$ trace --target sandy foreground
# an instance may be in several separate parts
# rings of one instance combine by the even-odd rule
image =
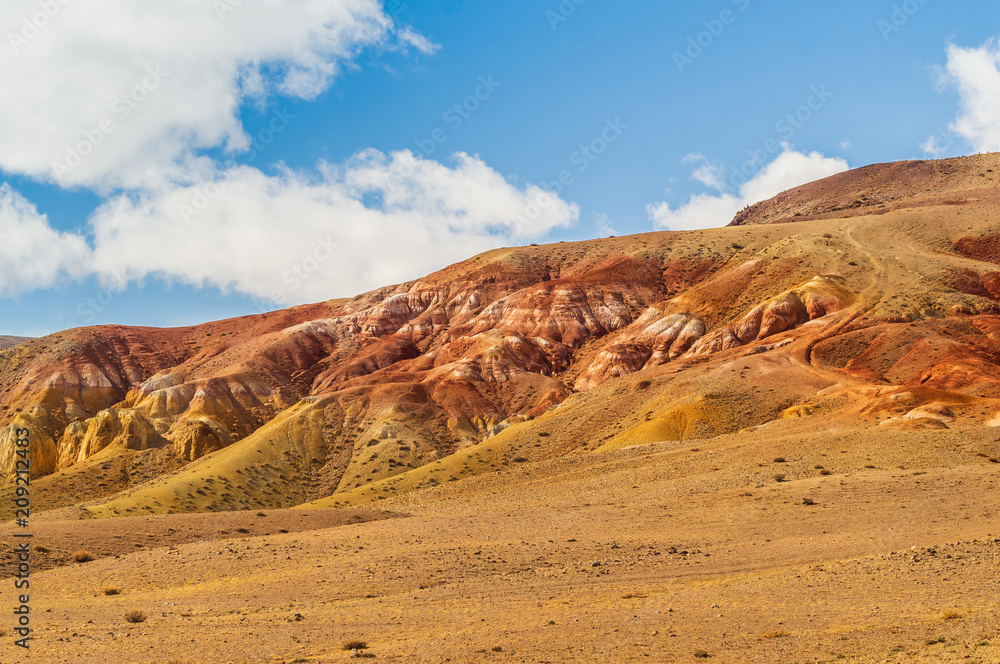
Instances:
[[[736,436],[721,440],[651,445],[524,466],[352,510],[295,510],[62,521],[62,512],[35,520],[35,544],[49,550],[37,556],[30,595],[34,634],[29,655],[12,645],[12,616],[4,626],[0,661],[112,663],[341,662],[367,653],[375,662],[1000,662],[1000,583],[999,466],[970,454],[947,466],[873,468],[795,473],[789,482],[747,483],[748,469],[730,455],[747,442]],[[811,468],[820,459],[865,460],[864,439],[838,450],[804,445],[795,468]],[[67,560],[78,547],[92,551],[98,559],[80,564]],[[354,654],[341,646],[347,640],[365,640],[369,648]],[[135,609],[148,615],[142,623],[127,623],[123,615]],[[4,582],[7,605],[15,599],[11,580]],[[681,458],[688,465],[684,475],[673,472]]]

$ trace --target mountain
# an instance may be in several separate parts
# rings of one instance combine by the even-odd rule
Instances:
[[[1000,424],[1000,229],[996,154],[957,159],[869,166],[800,187],[742,211],[727,228],[493,250],[418,280],[341,300],[186,328],[162,329],[104,326],[65,331],[0,351],[0,463],[9,492],[16,426],[32,429],[33,474],[47,509],[86,502],[86,514],[105,515],[358,504],[524,463],[658,442],[708,438],[766,427],[783,418],[806,417],[811,427],[840,426],[884,432]]]
[[[1000,154],[950,160],[874,165],[799,187],[741,212],[727,228],[493,250],[416,281],[337,301],[180,329],[97,327],[63,332],[0,351],[0,459],[10,479],[15,426],[31,428],[32,656],[42,661],[78,661],[83,648],[108,662],[152,661],[333,661],[372,655],[385,662],[815,661],[878,662],[1000,661],[996,603],[1000,456],[1000,217],[996,175]],[[6,478],[0,502],[10,518],[14,488]],[[11,541],[24,530],[11,521],[0,528]]]
[[[10,336],[0,336],[0,350],[10,348],[30,340],[31,338]]]

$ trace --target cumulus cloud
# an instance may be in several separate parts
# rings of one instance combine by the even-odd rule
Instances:
[[[577,221],[579,209],[533,185],[517,188],[477,158],[459,153],[450,167],[403,151],[387,155],[371,149],[338,166],[324,165],[314,175],[288,171],[272,176],[247,166],[232,168],[208,184],[173,187],[137,196],[120,196],[107,203],[92,218],[94,250],[92,270],[106,278],[123,274],[128,281],[150,277],[248,294],[279,306],[351,295],[388,284],[409,280],[498,245],[529,240]]]
[[[0,294],[7,296],[30,290],[50,287],[70,278],[78,278],[86,274],[89,257],[89,249],[84,239],[78,235],[58,232],[52,228],[46,216],[38,212],[35,206],[4,183],[0,188]]]
[[[441,47],[410,28],[395,25],[377,0],[207,1],[136,2],[132,0],[6,0],[0,20],[0,33],[7,39],[0,56],[0,170],[52,182],[64,188],[85,187],[99,192],[106,202],[92,214],[84,234],[60,233],[25,199],[5,185],[0,190],[0,294],[12,294],[97,275],[114,289],[148,277],[254,296],[278,306],[356,294],[386,284],[408,280],[484,250],[541,237],[578,219],[579,209],[535,185],[514,185],[476,157],[458,153],[447,165],[403,151],[387,154],[369,149],[340,164],[321,164],[310,172],[281,169],[274,175],[249,166],[222,166],[219,154],[250,156],[265,140],[245,134],[240,112],[249,104],[271,109],[280,128],[294,120],[281,110],[279,98],[315,99],[368,47],[430,55]]]
[[[693,230],[723,226],[729,223],[738,211],[746,206],[772,197],[788,189],[847,170],[849,166],[844,159],[827,157],[817,152],[805,153],[794,151],[785,143],[782,153],[740,187],[738,193],[700,194],[692,195],[686,203],[675,209],[665,202],[647,206],[648,214],[655,227],[673,230]]]
[[[702,154],[697,154],[693,153],[686,156],[681,163],[694,163],[699,165],[691,174],[691,178],[716,191],[723,191],[727,188],[724,179],[725,175],[725,171],[724,167],[712,163]]]
[[[0,47],[0,127],[0,169],[69,186],[138,188],[195,180],[211,172],[213,163],[199,155],[211,147],[239,151],[250,147],[239,116],[245,102],[261,102],[276,95],[310,100],[324,91],[361,49],[400,40],[428,53],[435,45],[408,28],[400,34],[377,0],[298,0],[294,3],[185,0],[138,2],[131,0],[46,0],[7,0],[0,16],[0,32],[7,42]]]
[[[968,141],[977,152],[1000,151],[1000,115],[997,111],[1000,106],[1000,42],[991,38],[979,47],[965,48],[950,44],[947,50],[947,63],[941,71],[941,81],[944,85],[957,87],[960,97],[960,109],[958,117],[948,128]],[[932,136],[923,146],[930,154],[939,154],[936,138]]]

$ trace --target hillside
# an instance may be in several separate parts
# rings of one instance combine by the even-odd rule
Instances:
[[[4,336],[0,336],[0,350],[10,348],[30,340],[31,339],[26,337]]]
[[[94,515],[288,507],[314,501],[351,504],[502,468],[516,458],[537,461],[583,451],[735,433],[790,416],[845,420],[853,427],[907,428],[989,423],[1000,413],[1000,273],[993,168],[1000,160],[991,155],[958,160],[881,165],[843,174],[782,194],[729,228],[495,250],[415,281],[344,300],[182,329],[84,328],[30,341],[0,353],[0,463],[13,465],[12,427],[30,424],[34,433],[34,471],[50,508],[87,500]],[[864,196],[862,191],[891,193],[893,208],[830,218],[829,201]],[[791,210],[812,210],[790,227]]]
[[[730,227],[494,250],[415,281],[340,300],[182,329],[98,327],[63,332],[0,351],[0,460],[11,477],[14,426],[32,428],[37,633],[39,662],[338,662],[352,657],[340,644],[360,638],[381,662],[717,661],[1000,662],[1000,602],[996,600],[1000,454],[1000,211],[993,171],[1000,170],[1000,154],[963,159],[870,166],[801,187],[742,212]],[[150,614],[142,625],[125,623],[122,615],[136,608]],[[83,547],[97,559],[77,565],[73,552]],[[13,487],[6,484],[0,500],[9,517]]]

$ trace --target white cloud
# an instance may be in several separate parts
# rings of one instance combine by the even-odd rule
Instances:
[[[276,305],[328,299],[418,277],[449,263],[498,246],[537,238],[578,220],[579,209],[534,185],[515,186],[476,157],[458,153],[449,165],[400,152],[365,151],[338,165],[323,164],[311,174],[285,169],[272,176],[248,165],[225,169],[206,150],[221,148],[232,153],[263,147],[263,136],[252,142],[239,119],[243,106],[274,107],[275,97],[315,98],[366,47],[433,54],[441,47],[409,28],[395,26],[377,0],[255,0],[174,0],[168,3],[115,0],[6,0],[0,20],[0,90],[0,171],[53,181],[64,188],[89,187],[110,198],[92,214],[87,235],[58,233],[28,201],[5,185],[0,188],[0,294],[13,294],[96,275],[116,289],[147,277],[273,299]],[[269,127],[277,133],[290,121],[279,109]]]
[[[688,202],[675,209],[665,202],[647,206],[648,215],[656,227],[674,230],[693,230],[724,226],[729,223],[738,211],[747,205],[768,199],[788,189],[847,170],[849,166],[844,159],[826,157],[819,152],[803,153],[792,150],[788,145],[783,144],[784,151],[751,179],[740,187],[738,194],[722,193],[716,195],[705,193],[691,196]]]
[[[409,27],[405,27],[399,33],[399,39],[402,43],[412,45],[425,55],[432,55],[440,50],[441,46],[431,41],[413,30]]]
[[[610,217],[604,213],[595,213],[594,218],[595,223],[598,227],[599,233],[601,237],[614,236],[618,234],[614,224]]]
[[[458,153],[452,168],[404,151],[387,155],[371,149],[338,166],[325,165],[313,176],[287,171],[272,177],[246,165],[218,175],[225,187],[182,186],[110,201],[92,217],[95,244],[93,269],[104,278],[123,273],[130,281],[148,276],[248,294],[284,305],[352,295],[366,290],[419,277],[446,264],[501,245],[539,237],[578,220],[578,209],[532,185],[516,188],[477,158]]]
[[[991,38],[979,47],[965,48],[949,44],[947,51],[948,62],[941,73],[944,83],[957,87],[961,99],[959,115],[949,129],[966,139],[976,151],[983,152],[1000,150],[1000,115],[997,111],[1000,106],[1000,42]],[[933,148],[937,143],[924,143]]]
[[[240,106],[281,95],[310,100],[324,91],[363,47],[389,45],[395,38],[429,53],[435,45],[407,28],[393,38],[395,28],[377,0],[299,0],[295,2],[175,0],[168,2],[136,2],[132,0],[6,0],[0,16],[0,89],[5,91],[0,101],[0,170],[51,180],[63,186],[84,186],[99,189],[156,187],[165,182],[193,181],[212,172],[213,164],[198,152],[208,148],[247,149],[249,142],[240,119]],[[87,153],[72,170],[53,166],[77,162],[71,152]]]
[[[920,144],[921,149],[927,154],[934,157],[937,157],[943,154],[947,151],[947,147],[940,144],[938,135],[932,135],[927,140]]]
[[[0,187],[0,294],[7,296],[30,290],[50,287],[68,278],[79,278],[86,273],[86,263],[89,258],[89,249],[83,238],[77,235],[58,232],[51,227],[46,216],[39,213],[32,203],[3,183]]]
[[[682,161],[682,163],[696,163],[701,164],[692,173],[691,178],[702,183],[706,186],[720,192],[726,190],[726,185],[724,179],[725,175],[725,171],[724,167],[713,164],[702,154],[696,154],[692,153],[687,155]]]

